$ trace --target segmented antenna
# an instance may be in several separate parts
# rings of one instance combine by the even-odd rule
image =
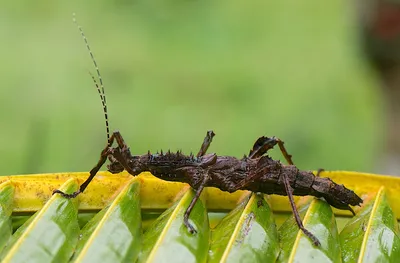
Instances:
[[[108,119],[107,108],[105,100],[105,98],[104,94],[101,93],[101,90],[95,78],[91,72],[89,70],[89,73],[91,76],[97,90],[100,96],[103,107],[104,114],[105,118],[106,128],[107,138],[109,145],[110,146],[111,146],[110,143],[109,126]]]
[[[106,100],[105,92],[103,83],[102,79],[97,63],[91,50],[87,39],[82,29],[82,28],[77,22],[75,15],[75,13],[73,13],[73,21],[76,25],[78,28],[85,43],[87,49],[91,57],[91,59],[95,67],[100,84],[100,88],[95,78],[91,72],[89,72],[94,82],[96,88],[100,96],[101,101],[102,103],[105,120],[106,128],[106,132],[108,144],[110,144],[110,132],[108,118],[108,114]]]

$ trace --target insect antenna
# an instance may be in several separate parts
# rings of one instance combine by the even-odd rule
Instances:
[[[107,105],[106,100],[105,91],[101,75],[96,61],[90,47],[87,39],[84,33],[82,28],[77,22],[75,15],[75,13],[73,13],[73,21],[76,25],[78,28],[85,43],[87,49],[91,57],[91,59],[95,67],[97,74],[98,79],[100,83],[100,88],[95,78],[91,72],[89,72],[94,82],[96,88],[98,92],[102,103],[105,120],[106,127],[106,131],[107,139],[109,146],[111,146],[110,137],[110,133],[108,117]]]
[[[95,78],[91,72],[88,73],[91,75],[91,76],[97,90],[100,96],[101,101],[102,103],[105,120],[106,128],[107,139],[109,146],[111,146],[110,139],[110,131],[109,127],[108,116],[107,107],[104,94],[101,93],[101,90]]]

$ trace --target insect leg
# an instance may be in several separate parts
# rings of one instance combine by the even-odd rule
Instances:
[[[255,159],[260,157],[265,154],[268,150],[274,147],[277,143],[276,138],[274,137],[263,137],[265,136],[258,138],[253,147],[250,151],[248,159]],[[230,192],[234,192],[243,188],[249,184],[263,175],[262,173],[253,173],[242,180],[229,189],[227,190]]]
[[[285,147],[284,146],[284,142],[278,138],[275,138],[280,149],[280,150],[282,153],[284,157],[288,163],[289,165],[293,165],[294,164],[291,158],[293,156],[289,154],[288,153]]]
[[[293,197],[293,189],[290,184],[288,177],[284,174],[282,174],[282,176],[286,192],[289,198],[289,200],[294,216],[296,222],[300,230],[308,237],[309,237],[315,246],[320,246],[320,243],[318,239],[309,231],[304,227],[302,221],[295,205],[295,203]]]
[[[280,140],[275,137],[263,137],[265,136],[258,138],[253,147],[250,151],[249,156],[248,158],[253,159],[259,158],[260,157],[265,154],[268,150],[273,148]],[[233,192],[241,189],[246,186],[250,183],[262,176],[264,174],[258,173],[253,173],[239,182],[233,187],[229,190],[229,192]]]
[[[121,150],[125,149],[129,148],[128,147],[123,138],[120,132],[118,131],[114,131],[109,141],[108,146],[111,147],[113,143],[114,139],[115,139],[118,145],[118,146]]]
[[[276,138],[274,137],[267,137],[263,136],[259,138],[258,138],[254,144],[252,149],[250,151],[248,158],[252,159],[260,157],[265,154],[268,150],[273,148],[277,143]]]
[[[80,186],[80,190],[78,192],[74,197],[78,194],[83,192],[94,177],[104,163],[105,163],[107,156],[111,155],[115,152],[118,152],[111,148],[111,147],[115,139],[118,145],[118,148],[122,151],[126,150],[128,148],[122,136],[119,131],[115,131],[110,138],[108,144],[108,146],[102,151],[100,159],[97,165],[90,171],[90,175],[86,181]]]
[[[75,198],[76,196],[84,191],[92,180],[103,165],[106,161],[108,156],[114,154],[114,149],[110,147],[113,143],[115,138],[116,142],[117,140],[118,148],[122,150],[127,150],[128,148],[124,141],[120,132],[116,131],[112,135],[109,140],[107,146],[102,151],[100,155],[100,158],[96,166],[91,169],[89,177],[85,180],[85,182],[81,184],[79,190],[71,194],[67,194],[57,189],[57,190],[53,191],[53,194],[58,193],[67,198]]]
[[[321,172],[326,171],[322,168],[319,168],[317,171],[316,175],[314,176],[319,177],[320,177]]]
[[[240,181],[228,190],[231,193],[239,190],[243,190],[244,187],[253,182],[264,174],[260,173],[255,173],[247,177]]]
[[[284,146],[284,142],[278,138],[274,137],[269,138],[267,137],[262,137],[257,140],[249,154],[249,158],[256,158],[260,157],[264,154],[275,145],[278,144],[281,151],[287,162],[291,165],[293,165],[292,157],[287,151]],[[286,192],[289,198],[289,200],[296,222],[298,226],[303,232],[307,236],[311,239],[314,245],[319,246],[320,244],[319,240],[309,231],[303,226],[301,219],[294,202],[293,195],[293,189],[290,184],[289,180],[286,174],[282,174],[282,176]],[[239,190],[262,175],[263,174],[256,174],[256,173],[239,182],[235,187],[235,190]]]
[[[99,160],[95,167],[91,168],[90,175],[86,181],[82,184],[80,186],[79,190],[71,194],[67,194],[59,190],[58,189],[53,191],[53,194],[58,193],[62,195],[63,197],[68,198],[74,198],[79,194],[83,192],[91,181],[95,176],[99,170],[103,165],[107,159],[107,157],[111,152],[113,149],[107,146],[102,152]]]
[[[207,131],[206,137],[205,137],[201,147],[197,155],[197,157],[200,157],[204,155],[209,147],[211,143],[213,138],[215,135],[215,133],[211,130],[212,131]]]
[[[206,173],[203,180],[200,184],[196,191],[195,195],[185,212],[184,217],[184,223],[185,225],[188,229],[191,234],[192,232],[192,234],[197,232],[194,227],[190,224],[189,219],[190,214],[195,205],[201,194],[201,193],[206,185],[208,180],[209,179],[207,174]]]
[[[284,146],[284,142],[278,138],[274,137],[263,137],[265,136],[258,138],[253,147],[250,151],[249,156],[249,158],[256,158],[260,157],[265,154],[268,150],[273,148],[277,143],[283,155],[287,162],[291,165],[293,165],[293,162],[291,158],[292,157],[287,151]]]
[[[126,156],[124,156],[120,150],[121,149],[117,149],[110,155],[111,159],[120,163],[125,170],[132,175],[134,175],[136,174],[129,165],[128,165]]]

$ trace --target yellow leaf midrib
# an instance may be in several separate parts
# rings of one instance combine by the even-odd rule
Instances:
[[[381,198],[384,193],[384,187],[382,186],[379,190],[375,197],[373,207],[370,213],[367,225],[366,230],[364,234],[363,240],[360,251],[357,263],[362,263],[363,261],[366,250],[366,248],[368,241],[369,236],[371,232],[372,224],[373,219],[379,206],[380,201],[381,203]]]

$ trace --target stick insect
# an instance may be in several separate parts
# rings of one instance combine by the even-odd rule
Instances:
[[[112,173],[119,173],[125,170],[132,175],[136,176],[145,171],[149,171],[155,176],[163,180],[187,183],[195,190],[195,196],[186,210],[184,216],[184,224],[191,233],[196,233],[196,229],[189,221],[190,214],[205,187],[216,187],[223,191],[234,192],[238,190],[246,190],[268,194],[274,194],[288,196],[295,220],[299,228],[316,246],[320,245],[319,240],[309,231],[304,227],[299,214],[296,208],[293,196],[297,195],[301,196],[310,195],[323,198],[332,206],[344,210],[348,210],[355,214],[351,206],[359,205],[363,202],[361,198],[343,185],[338,185],[330,179],[316,176],[310,171],[301,171],[293,164],[292,157],[285,148],[283,141],[275,137],[262,137],[258,138],[247,156],[240,159],[229,156],[219,156],[214,153],[206,153],[215,135],[213,131],[208,131],[197,155],[186,155],[179,151],[175,153],[169,152],[157,154],[132,155],[120,132],[114,131],[110,137],[106,99],[103,82],[98,66],[82,28],[78,25],[74,16],[74,21],[79,30],[96,70],[99,84],[93,74],[91,76],[101,99],[105,119],[107,139],[107,146],[102,150],[98,163],[90,170],[90,174],[86,181],[80,185],[79,190],[71,194],[67,194],[59,190],[53,191],[67,198],[74,198],[84,191],[108,158],[110,162],[107,169]],[[284,165],[265,154],[277,144],[288,164]]]

